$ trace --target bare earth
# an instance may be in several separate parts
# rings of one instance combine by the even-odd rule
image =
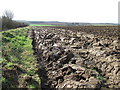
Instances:
[[[120,50],[118,46],[117,27],[112,27],[113,33],[108,31],[110,27],[101,27],[103,28],[97,27],[88,27],[90,28],[84,27],[80,27],[76,29],[75,27],[70,27],[72,28],[66,27],[32,27],[32,34],[34,51],[38,58],[38,63],[40,64],[41,68],[39,72],[42,78],[42,88],[57,89],[63,88],[64,89],[69,88],[73,88],[77,90],[77,88],[102,88],[100,89],[107,88],[120,88]],[[103,31],[99,30],[103,29]]]

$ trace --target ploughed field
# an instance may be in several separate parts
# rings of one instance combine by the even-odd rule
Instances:
[[[120,27],[119,25],[119,27],[117,26],[59,26],[61,27],[58,26],[54,28],[60,28],[68,30],[77,31],[81,31],[93,34],[96,35],[100,35],[98,36],[102,38],[103,37],[109,37],[107,38],[112,37],[113,37],[117,38],[120,34],[120,29],[119,31]]]
[[[66,89],[67,88],[75,88],[73,89],[82,88],[120,88],[120,49],[118,46],[118,27],[116,26],[66,26],[56,27],[58,26],[48,27],[37,27],[33,26],[32,29],[31,33],[32,35],[31,36],[33,40],[33,47],[34,51],[37,56],[39,64],[41,67],[39,70],[41,76],[42,84],[42,88],[48,88],[50,89],[55,88],[59,89],[62,88]]]

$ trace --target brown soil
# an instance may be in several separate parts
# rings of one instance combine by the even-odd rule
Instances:
[[[118,45],[118,36],[117,38],[118,32],[118,27],[111,26],[107,27],[98,27],[88,26],[84,27],[80,26],[82,27],[32,27],[32,29],[33,45],[35,53],[38,57],[38,61],[41,67],[41,69],[39,72],[42,78],[42,87],[43,89],[47,88],[52,89],[59,89],[63,88],[64,89],[69,88],[73,88],[77,90],[79,88],[120,88],[120,53]]]

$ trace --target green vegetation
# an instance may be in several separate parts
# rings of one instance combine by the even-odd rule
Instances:
[[[30,27],[26,27],[24,28],[12,29],[7,31],[3,31],[2,34],[2,61],[1,59],[2,67],[2,76],[3,74],[2,80],[2,84],[3,88],[40,88],[40,79],[38,74],[38,70],[39,68],[37,64],[37,61],[34,55],[33,56],[32,44],[32,40],[30,39],[29,38],[27,34],[28,31],[32,29]]]
[[[105,78],[101,75],[100,74],[97,69],[93,68],[92,70],[94,73],[94,77],[100,80],[104,80]]]
[[[43,24],[30,24],[30,26],[55,26],[55,25]]]

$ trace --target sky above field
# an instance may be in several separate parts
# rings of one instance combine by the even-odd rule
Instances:
[[[2,15],[2,14],[5,9],[13,11],[14,15],[14,20],[23,20],[40,21],[56,21],[73,22],[83,22],[100,23],[118,23],[118,3],[120,0],[1,0],[0,5],[0,15]]]

